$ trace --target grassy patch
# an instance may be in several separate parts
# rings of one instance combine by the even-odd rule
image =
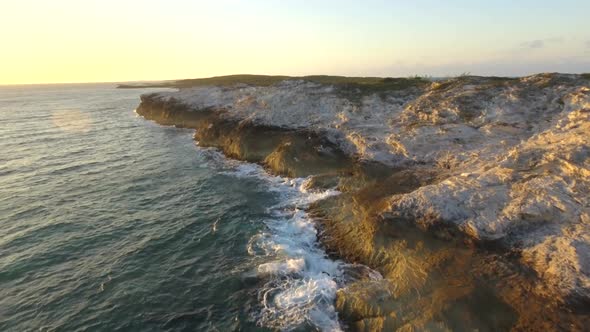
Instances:
[[[258,75],[229,75],[225,76],[219,76],[207,78],[191,79],[179,80],[172,83],[173,86],[183,88],[187,87],[208,86],[229,86],[237,84],[245,84],[257,86],[269,86],[280,82],[290,78],[289,76],[280,76]]]
[[[301,79],[323,84],[332,85],[336,87],[336,93],[354,102],[359,102],[365,96],[375,94],[382,94],[391,91],[395,91],[407,89],[413,87],[424,87],[431,83],[428,79],[420,77],[398,78],[361,77],[317,76],[308,76]]]
[[[166,81],[154,83],[122,84],[117,87],[122,88],[133,88],[156,87],[185,88],[204,86],[229,86],[237,84],[245,84],[257,86],[269,86],[294,77],[286,76],[252,75],[228,75],[226,76],[218,76],[206,78],[191,79],[187,79],[172,81]]]
[[[435,82],[432,87],[432,91],[443,91],[453,87],[455,87],[471,83],[479,85],[479,89],[484,89],[504,86],[512,82],[516,82],[520,79],[516,77],[484,76],[486,77],[478,76],[471,76],[467,74],[462,75],[457,77]]]
[[[278,76],[256,75],[230,75],[216,77],[197,79],[182,80],[174,82],[173,85],[177,87],[188,87],[214,85],[219,86],[228,86],[236,84],[246,84],[256,86],[269,86],[288,79],[295,80],[303,80],[326,85],[333,85],[344,91],[353,94],[357,92],[364,94],[390,90],[399,90],[429,82],[421,77],[403,78],[360,77],[331,76],[325,75],[297,76]]]
[[[375,93],[396,90],[400,90],[415,86],[425,85],[429,83],[429,79],[417,76],[408,78],[355,77],[319,75],[305,76],[280,76],[258,75],[229,75],[227,76],[219,76],[207,78],[191,79],[142,84],[122,84],[118,86],[121,88],[154,87],[162,87],[185,88],[203,86],[229,86],[237,84],[246,84],[256,86],[269,86],[288,79],[293,79],[304,80],[321,84],[337,86],[339,92],[347,96],[360,96]]]
[[[585,73],[581,74],[581,77],[584,79],[590,80],[590,73]]]

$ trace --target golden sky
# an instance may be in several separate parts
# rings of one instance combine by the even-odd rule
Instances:
[[[363,76],[454,75],[466,72],[488,75],[521,75],[544,71],[590,72],[590,20],[586,20],[590,7],[590,1],[495,1],[491,4],[471,1],[360,1],[262,0],[242,1],[220,0],[216,1],[58,0],[1,0],[0,8],[0,84],[127,81],[173,79],[244,73],[297,75],[316,74],[333,74]]]

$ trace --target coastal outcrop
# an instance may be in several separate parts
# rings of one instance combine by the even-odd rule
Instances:
[[[231,157],[266,165],[272,172],[295,177],[311,176],[311,187],[337,187],[343,194],[317,203],[310,209],[322,226],[322,240],[332,254],[376,268],[383,276],[382,280],[360,279],[339,293],[337,306],[350,327],[359,330],[423,329],[454,330],[453,321],[464,320],[468,329],[559,329],[582,330],[590,324],[590,80],[584,75],[540,74],[522,78],[466,77],[434,81],[400,79],[400,85],[386,78],[387,89],[375,89],[359,84],[328,84],[305,80],[284,80],[268,86],[242,84],[201,86],[144,95],[136,113],[160,123],[196,129],[195,138],[202,146],[215,146]],[[491,314],[485,317],[469,308],[484,305]],[[455,308],[465,308],[464,317]]]

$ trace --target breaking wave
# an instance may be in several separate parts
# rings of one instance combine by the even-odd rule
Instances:
[[[258,293],[260,309],[253,317],[261,326],[283,330],[291,330],[308,324],[324,331],[342,331],[334,305],[337,290],[343,285],[344,262],[331,259],[320,246],[317,239],[318,231],[313,220],[305,211],[312,202],[340,193],[334,189],[322,191],[308,190],[306,184],[307,179],[301,178],[292,179],[268,175],[261,166],[226,159],[220,154],[213,158],[231,167],[223,173],[237,177],[258,178],[267,186],[269,191],[277,192],[280,196],[280,203],[269,208],[269,218],[262,221],[265,225],[265,229],[251,238],[247,247],[248,252],[257,263],[253,273],[262,283]]]

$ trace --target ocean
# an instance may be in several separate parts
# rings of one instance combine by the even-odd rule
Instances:
[[[227,159],[214,149],[199,147],[193,139],[193,130],[160,126],[134,114],[140,94],[157,89],[116,89],[114,84],[75,84],[68,85],[0,86],[0,331],[221,331],[316,330],[336,331],[342,328],[334,307],[336,292],[344,283],[343,262],[329,258],[317,241],[317,228],[304,209],[310,202],[338,193],[332,190],[308,192],[304,180],[269,176],[260,166]]]

